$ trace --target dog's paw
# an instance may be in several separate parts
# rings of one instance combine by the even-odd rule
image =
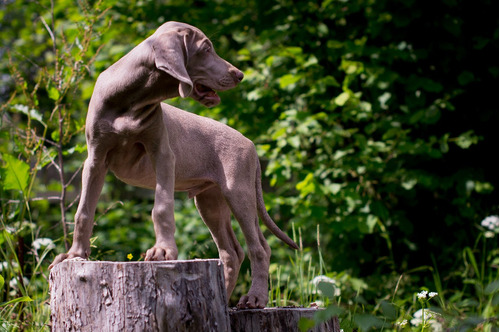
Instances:
[[[149,249],[146,253],[145,260],[148,261],[157,261],[176,260],[178,256],[178,253],[177,248],[170,248],[158,246],[154,246],[153,248]]]
[[[49,269],[51,269],[56,265],[66,260],[83,260],[81,261],[87,260],[79,255],[68,253],[64,253],[57,256],[49,267]]]
[[[267,294],[262,296],[256,296],[249,293],[249,294],[242,296],[239,301],[237,305],[238,310],[239,309],[260,309],[265,307],[268,301],[268,297]]]

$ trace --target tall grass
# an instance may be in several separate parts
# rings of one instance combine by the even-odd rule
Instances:
[[[270,306],[319,306],[323,308],[316,313],[314,321],[302,322],[301,326],[306,330],[319,322],[338,315],[343,331],[368,330],[401,331],[443,331],[447,330],[468,331],[498,331],[499,324],[498,309],[499,274],[498,269],[498,249],[488,250],[487,241],[498,241],[498,227],[493,230],[482,227],[474,246],[465,248],[461,252],[462,268],[456,271],[456,275],[441,277],[436,261],[432,266],[424,266],[401,274],[393,273],[390,283],[394,285],[391,292],[377,299],[366,300],[363,296],[369,288],[373,292],[377,287],[383,290],[385,285],[369,285],[345,272],[337,273],[327,271],[322,260],[318,225],[316,253],[304,249],[301,236],[301,229],[293,228],[294,240],[298,241],[300,249],[290,257],[290,266],[282,265],[273,270],[270,279]],[[433,285],[433,289],[422,287],[416,287],[412,284],[410,275],[425,274]],[[458,276],[461,281],[461,289],[447,289],[443,286],[447,280]]]
[[[269,300],[271,306],[285,307],[290,305],[297,306],[308,306],[316,301],[323,303],[329,304],[329,298],[318,293],[317,286],[322,278],[314,278],[326,274],[326,268],[321,254],[319,236],[319,224],[317,227],[317,248],[316,252],[317,257],[313,257],[313,252],[309,250],[304,250],[302,239],[302,230],[292,225],[293,239],[299,245],[299,249],[295,251],[293,256],[290,256],[290,264],[277,266],[271,269]]]
[[[24,261],[19,257],[15,241],[16,233],[10,233],[2,221],[3,230],[1,235],[4,247],[0,247],[0,258],[2,262],[0,280],[0,289],[4,289],[3,297],[5,301],[0,304],[0,331],[15,331],[19,330],[36,331],[49,331],[50,309],[48,304],[49,292],[49,284],[47,279],[48,273],[47,268],[48,264],[47,260],[47,256],[53,247],[52,241],[47,241],[38,247],[36,240],[34,242],[36,247],[32,248],[32,252],[28,261]],[[35,233],[30,234],[34,237]]]

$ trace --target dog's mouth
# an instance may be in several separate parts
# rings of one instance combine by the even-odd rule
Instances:
[[[195,83],[197,84],[194,84],[193,95],[192,97],[204,105],[208,107],[212,107],[218,105],[220,102],[220,98],[215,90],[205,85],[199,83]]]

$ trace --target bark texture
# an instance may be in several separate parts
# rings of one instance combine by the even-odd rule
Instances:
[[[322,309],[304,308],[267,308],[256,310],[230,310],[231,332],[251,332],[255,331],[266,332],[300,332],[298,325],[301,318],[313,319],[314,313]],[[318,325],[308,331],[319,332],[340,332],[340,327],[337,317],[334,317],[329,320]]]
[[[50,273],[51,313],[52,331],[230,331],[230,325],[224,284],[223,269],[221,260],[205,260],[150,262],[102,262],[69,260],[56,265]]]

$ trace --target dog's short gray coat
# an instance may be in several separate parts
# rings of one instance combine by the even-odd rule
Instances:
[[[164,24],[152,35],[110,67],[98,77],[90,103],[86,121],[86,135],[88,151],[82,174],[82,192],[75,219],[73,244],[69,251],[56,257],[51,267],[65,259],[78,257],[87,258],[90,253],[90,241],[96,207],[107,171],[111,170],[115,175],[126,183],[155,190],[155,200],[152,215],[156,238],[155,246],[146,252],[146,260],[175,260],[178,253],[175,241],[174,190],[189,192],[189,196],[194,198],[202,219],[209,228],[216,244],[223,264],[228,298],[234,288],[244,254],[231,227],[230,218],[231,212],[238,221],[246,240],[252,273],[252,284],[248,294],[243,296],[238,303],[239,308],[262,308],[268,301],[268,271],[271,251],[259,227],[259,216],[273,233],[293,248],[297,248],[296,244],[276,226],[266,211],[262,197],[260,164],[253,143],[235,130],[216,121],[189,113],[163,103],[163,100],[177,96],[190,97],[209,107],[219,104],[220,100],[216,92],[235,87],[244,77],[239,70],[216,54],[210,41],[199,29],[183,23],[169,22]]]

